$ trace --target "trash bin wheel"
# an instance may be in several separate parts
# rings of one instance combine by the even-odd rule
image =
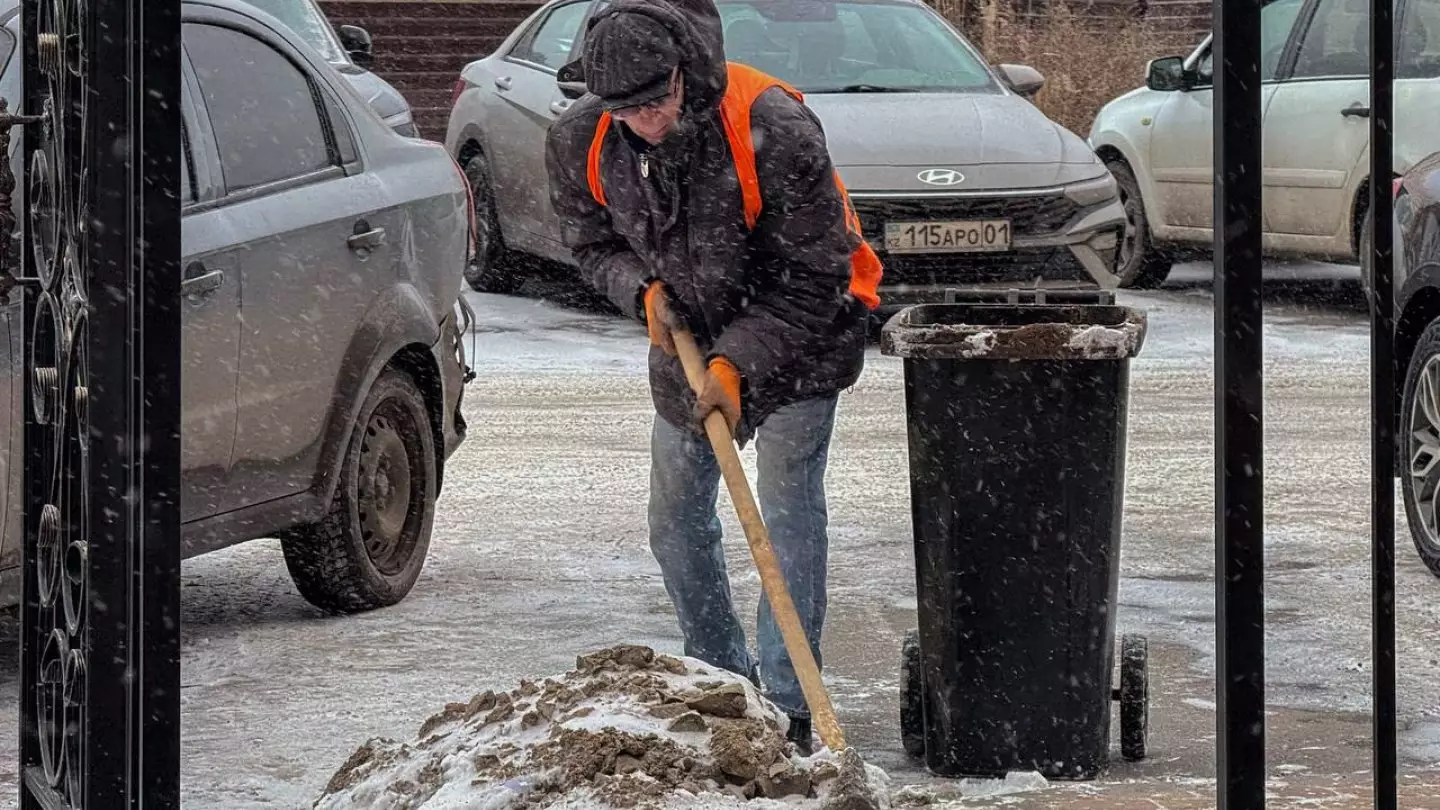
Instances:
[[[905,635],[902,644],[901,683],[901,708],[900,715],[901,737],[903,750],[912,757],[923,757],[925,753],[925,735],[923,701],[923,675],[918,630],[910,630]]]
[[[1122,636],[1121,652],[1119,702],[1120,711],[1121,753],[1126,761],[1135,762],[1143,760],[1146,756],[1148,729],[1148,645],[1145,636]]]

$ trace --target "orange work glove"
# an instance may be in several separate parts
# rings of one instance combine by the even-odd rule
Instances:
[[[677,324],[678,320],[670,306],[668,292],[661,281],[655,281],[650,283],[644,294],[644,304],[647,327],[651,344],[658,346],[669,356],[673,357],[677,355],[671,331]]]
[[[724,356],[717,356],[709,362],[704,386],[697,398],[695,413],[696,419],[703,424],[705,419],[712,411],[719,410],[724,417],[733,436],[738,426],[741,416],[741,374],[734,364]]]

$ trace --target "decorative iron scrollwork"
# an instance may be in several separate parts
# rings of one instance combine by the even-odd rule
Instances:
[[[36,547],[32,555],[35,612],[27,616],[44,640],[34,661],[35,717],[40,767],[26,773],[26,789],[75,809],[85,806],[86,700],[90,514],[89,509],[88,347],[86,261],[88,202],[84,194],[87,106],[83,6],[76,0],[42,0],[36,20],[36,49],[44,97],[41,115],[12,114],[7,101],[0,98],[0,156],[8,156],[13,127],[24,124],[35,148],[28,169],[31,194],[29,218],[36,286],[27,362],[32,390],[30,420],[39,427],[41,469],[27,471],[40,478],[43,507],[27,515]],[[0,296],[23,280],[15,271],[12,243],[17,222],[13,202],[16,182],[7,159],[0,162]]]
[[[23,101],[0,102],[0,296],[10,290],[24,311],[25,487],[24,593],[21,633],[21,810],[177,810],[179,803],[180,348],[183,313],[180,302],[181,4],[141,0],[21,0]],[[14,126],[23,124],[25,151],[13,167],[5,160]],[[14,208],[17,186],[25,191],[23,217]],[[23,248],[9,241],[23,230]]]

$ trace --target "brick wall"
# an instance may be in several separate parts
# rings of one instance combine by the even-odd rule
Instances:
[[[491,52],[543,0],[320,0],[334,24],[355,24],[368,29],[375,41],[376,71],[403,92],[413,107],[423,137],[443,141],[453,88],[462,66]],[[1211,0],[1071,0],[1071,7],[1102,25],[1105,19],[1121,15],[1140,16],[1152,23],[1167,52],[1182,53],[1199,42],[1210,29]],[[971,35],[977,38],[982,0],[928,0],[954,21],[975,20],[975,25],[960,23]],[[1022,18],[1043,16],[1049,0],[1010,0]]]
[[[414,110],[422,136],[437,141],[444,139],[450,109],[451,95],[462,67],[492,52],[514,28],[540,5],[542,0],[321,0],[320,4],[335,25],[352,24],[365,28],[374,38],[375,71],[404,94]]]

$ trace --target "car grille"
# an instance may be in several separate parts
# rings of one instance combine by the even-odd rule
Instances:
[[[853,197],[852,202],[861,220],[862,231],[868,241],[883,245],[885,224],[889,221],[967,220],[978,219],[1009,219],[1016,236],[1040,236],[1054,233],[1065,227],[1079,211],[1079,206],[1061,194],[1050,195],[1000,198],[988,197],[949,197],[877,198]]]

